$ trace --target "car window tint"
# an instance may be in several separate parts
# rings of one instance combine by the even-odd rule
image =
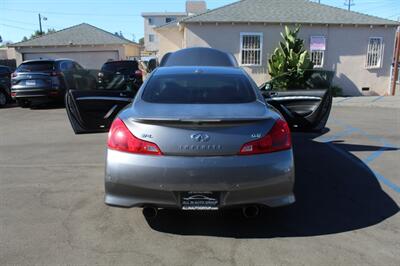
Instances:
[[[21,64],[17,69],[17,72],[49,72],[54,71],[54,62],[44,61],[40,61],[38,62],[29,62]]]
[[[157,103],[170,103],[187,104],[191,103],[206,104],[229,103],[243,103],[255,101],[256,97],[253,89],[247,77],[243,75],[231,74],[220,75],[212,74],[200,74],[160,75],[153,76],[149,81],[143,93],[142,99],[148,102]]]
[[[237,66],[237,62],[233,55],[220,51],[214,49],[197,47],[195,48],[191,48],[180,50],[176,52],[167,54],[163,57],[160,63],[160,66],[220,66],[233,67]]]
[[[70,61],[62,61],[61,63],[60,61],[60,66],[59,66],[61,71],[68,71],[73,69],[73,63]]]
[[[124,61],[122,62],[112,62],[104,64],[102,68],[102,71],[110,72],[114,73],[119,72],[123,74],[129,74],[135,71],[136,70],[138,70],[138,62],[136,61]]]
[[[78,63],[74,62],[73,64],[75,69],[78,70],[83,70],[84,68],[80,65]]]

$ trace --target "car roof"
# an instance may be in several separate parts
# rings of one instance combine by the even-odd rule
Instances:
[[[236,58],[232,54],[219,50],[213,48],[203,47],[192,47],[179,50],[178,51],[165,54],[161,60],[160,67],[183,66],[191,66],[195,65],[200,66],[211,66],[234,67],[239,67]]]
[[[193,74],[198,73],[198,74],[202,73],[207,74],[229,74],[242,75],[245,73],[244,72],[241,68],[237,67],[225,67],[205,66],[175,66],[171,67],[160,67],[155,70],[153,74],[153,76],[171,75],[186,74]]]
[[[115,61],[111,61],[103,63],[106,64],[111,64],[115,63],[128,62],[139,62],[136,60],[117,60]]]

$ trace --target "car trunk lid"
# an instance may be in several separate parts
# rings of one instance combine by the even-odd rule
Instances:
[[[13,80],[12,84],[17,86],[21,86],[22,87],[18,89],[28,89],[38,87],[51,87],[52,81],[51,76],[51,72],[45,73],[47,72],[21,72],[23,73],[18,73],[18,75],[17,76],[13,78]]]
[[[152,142],[158,145],[164,155],[187,156],[225,156],[238,154],[242,145],[250,141],[260,138],[265,135],[274,124],[274,120],[271,116],[270,112],[263,102],[254,101],[256,102],[241,104],[191,104],[141,104],[137,102],[129,111],[135,113],[125,118],[123,112],[121,117],[128,127],[131,132],[137,137],[144,140]]]

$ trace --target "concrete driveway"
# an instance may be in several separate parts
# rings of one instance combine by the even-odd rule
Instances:
[[[121,209],[108,207],[103,204],[103,168],[106,134],[84,135],[75,136],[71,129],[64,109],[35,110],[16,108],[0,109],[0,264],[62,264],[197,265],[311,265],[356,265],[400,265],[400,217],[399,213],[400,195],[400,109],[334,106],[326,133],[320,134],[295,133],[293,137],[296,161],[296,189],[297,203],[287,208],[264,210],[261,218],[246,220],[235,210],[213,213],[191,213],[176,211],[162,210],[156,219],[147,222],[139,209]]]

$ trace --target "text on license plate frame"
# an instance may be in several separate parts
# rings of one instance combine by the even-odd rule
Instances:
[[[181,200],[181,206],[182,210],[217,210],[219,209],[220,201],[220,193],[218,192],[181,192],[180,196]]]

